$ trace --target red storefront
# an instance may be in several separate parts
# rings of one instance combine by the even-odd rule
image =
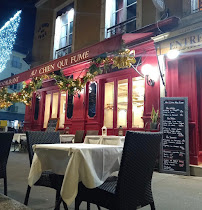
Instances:
[[[26,106],[24,130],[45,130],[49,119],[52,118],[59,118],[59,130],[63,130],[69,126],[69,133],[74,133],[78,130],[98,130],[101,135],[101,129],[104,125],[107,127],[108,135],[118,135],[118,130],[121,125],[125,133],[126,130],[145,130],[145,125],[150,119],[151,111],[153,105],[156,110],[160,108],[160,83],[161,79],[159,73],[159,66],[154,41],[150,38],[159,33],[158,28],[168,30],[177,25],[178,18],[170,18],[166,20],[159,22],[158,25],[154,24],[146,27],[132,34],[118,35],[89,47],[49,62],[7,79],[0,82],[0,87],[24,81],[30,78],[57,71],[62,70],[64,75],[75,79],[85,74],[90,64],[91,59],[104,53],[111,54],[115,51],[120,49],[124,40],[127,48],[131,50],[135,50],[135,56],[137,60],[136,67],[136,71],[132,68],[117,70],[110,72],[104,73],[95,77],[94,83],[87,83],[86,87],[79,94],[74,96],[68,95],[68,92],[61,92],[53,79],[45,80],[41,89],[37,90],[33,95],[31,106]],[[175,96],[174,92],[177,92],[177,82],[175,85],[172,80],[176,71],[167,71],[167,96]],[[141,73],[141,69],[145,64],[150,64],[151,68],[149,74],[155,82],[153,86],[148,84],[146,79],[142,77],[137,71]],[[193,95],[193,90],[189,88],[190,95]],[[175,68],[175,64],[169,64]],[[193,135],[197,135],[194,130]],[[191,150],[194,148],[190,145]],[[196,164],[196,162],[190,161]]]
[[[196,165],[200,165],[202,162],[202,109],[202,73],[201,69],[202,63],[201,57],[202,49],[202,45],[201,36],[202,32],[201,27],[201,23],[197,23],[187,27],[176,30],[168,34],[163,34],[158,36],[154,38],[157,49],[158,54],[164,56],[165,61],[166,89],[168,97],[187,97],[188,99],[189,132],[189,147],[190,163]],[[179,52],[179,56],[173,59],[169,59],[166,55],[171,49]]]
[[[69,128],[70,133],[74,133],[78,130],[97,130],[101,133],[102,126],[105,125],[108,129],[108,135],[117,135],[119,126],[123,127],[124,131],[129,130],[143,130],[145,122],[149,120],[151,111],[153,105],[155,109],[159,109],[160,94],[159,75],[155,79],[156,81],[154,86],[149,86],[146,82],[133,68],[129,68],[103,74],[96,76],[94,83],[88,83],[84,89],[80,94],[73,97],[68,95],[66,92],[60,92],[54,80],[46,80],[43,84],[43,88],[39,90],[34,94],[31,107],[27,106],[26,108],[25,121],[25,130],[45,130],[49,118],[59,118],[60,122],[59,129]],[[108,45],[110,42],[110,51],[108,51],[104,46],[104,52],[109,52],[120,48],[121,40],[122,38],[131,50],[135,50],[135,57],[140,59],[145,64],[151,64],[158,72],[158,64],[154,45],[150,38],[153,33],[143,33],[139,34],[125,34],[116,40],[112,38],[108,40]],[[63,69],[64,76],[70,76],[74,78],[80,77],[84,74],[90,63],[87,58],[87,61],[79,62],[72,66]],[[91,51],[91,49],[98,49],[98,45],[103,47],[106,41],[106,40],[82,51],[84,52]],[[136,68],[141,72],[142,65],[140,65]],[[95,52],[94,56],[102,54],[99,52]],[[36,105],[38,108],[38,114],[36,114]],[[57,60],[54,61],[56,64]]]

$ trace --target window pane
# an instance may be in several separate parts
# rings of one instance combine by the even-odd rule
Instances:
[[[70,22],[70,29],[69,33],[72,33],[73,31],[73,22],[74,21]]]
[[[57,118],[58,110],[58,103],[59,93],[55,93],[53,94],[52,109],[52,114],[51,118]]]
[[[123,7],[123,0],[116,0],[116,11],[122,9]]]
[[[127,22],[126,28],[126,32],[129,33],[136,30],[136,19],[133,20],[128,23]]]
[[[119,80],[118,83],[118,92],[117,109],[117,127],[121,126],[123,127],[127,127],[127,114],[128,98],[128,79],[124,79],[126,80]]]
[[[143,116],[144,106],[144,100],[145,86],[145,82],[144,78],[140,77],[137,77],[133,78],[133,87],[132,104],[132,125],[133,127],[142,128],[144,127],[144,125],[143,121],[141,117]]]
[[[89,90],[89,104],[88,113],[89,117],[94,117],[96,113],[96,95],[97,85],[96,83],[92,83],[91,85],[90,83]]]
[[[114,83],[112,82],[108,83],[105,83],[105,94],[104,111],[104,125],[108,128],[113,128],[113,115],[114,99]]]
[[[68,119],[72,118],[73,114],[73,95],[68,95],[68,99],[67,112],[67,117]]]
[[[64,25],[63,27],[62,25],[61,32],[61,37],[65,37],[67,34],[67,29],[68,25]]]
[[[134,4],[128,7],[127,8],[127,19],[129,19],[133,17],[136,17],[136,4]]]
[[[71,47],[69,47],[68,50],[68,54],[71,53]]]
[[[136,0],[127,0],[127,6],[133,4],[131,3],[136,3],[138,1]]]
[[[59,126],[60,128],[64,128],[65,119],[65,115],[66,103],[66,93],[64,92],[61,93],[60,106],[60,117]]]
[[[45,105],[44,120],[44,128],[47,128],[47,124],[50,116],[50,108],[51,98],[51,94],[47,94],[46,97],[45,101]]]
[[[72,43],[72,34],[70,34],[69,37],[69,45],[73,44]]]
[[[67,24],[68,22],[68,13],[66,13],[61,16],[62,24],[63,25]]]
[[[35,106],[34,120],[38,120],[39,110],[39,100],[40,102],[39,98],[36,97]]]
[[[60,48],[67,46],[67,44],[66,37],[65,37],[61,39],[60,42]]]

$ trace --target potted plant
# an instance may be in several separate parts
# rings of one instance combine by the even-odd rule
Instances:
[[[157,129],[159,118],[159,110],[155,111],[154,106],[152,106],[151,118],[150,129],[152,130]]]

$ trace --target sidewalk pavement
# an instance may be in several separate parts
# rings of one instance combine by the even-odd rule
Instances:
[[[153,195],[157,210],[202,210],[202,177],[184,176],[164,174],[159,173],[155,172],[153,176]],[[14,152],[10,152],[7,168],[8,188],[8,196],[22,203],[24,202],[24,198],[26,193],[27,185],[27,179],[29,171],[29,161],[27,153]],[[29,202],[28,206],[32,209],[37,210],[54,209],[55,195],[55,190],[49,188],[34,186],[31,191],[30,196]],[[0,179],[0,193],[4,194],[3,193],[3,179]],[[86,203],[83,202],[80,209],[82,210],[86,210]],[[91,210],[97,210],[96,206],[92,204]],[[149,210],[151,207],[147,206],[141,209],[144,210]],[[74,209],[74,204],[72,204],[69,209],[72,210]],[[0,203],[0,210],[2,210]],[[61,204],[61,209],[63,209],[62,206]]]

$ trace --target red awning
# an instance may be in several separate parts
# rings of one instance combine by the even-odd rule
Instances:
[[[111,38],[106,39],[89,47],[88,47],[67,55],[58,59],[50,61],[46,63],[21,73],[0,81],[0,87],[2,87],[18,83],[24,81],[28,80],[28,79],[50,73],[82,62],[85,61],[89,60],[95,57],[104,53],[108,53],[120,49],[123,40],[126,44],[127,44],[131,42],[139,40],[144,38],[149,37],[153,34],[151,33],[140,33],[136,34],[123,34],[125,35],[120,34],[115,36]]]

